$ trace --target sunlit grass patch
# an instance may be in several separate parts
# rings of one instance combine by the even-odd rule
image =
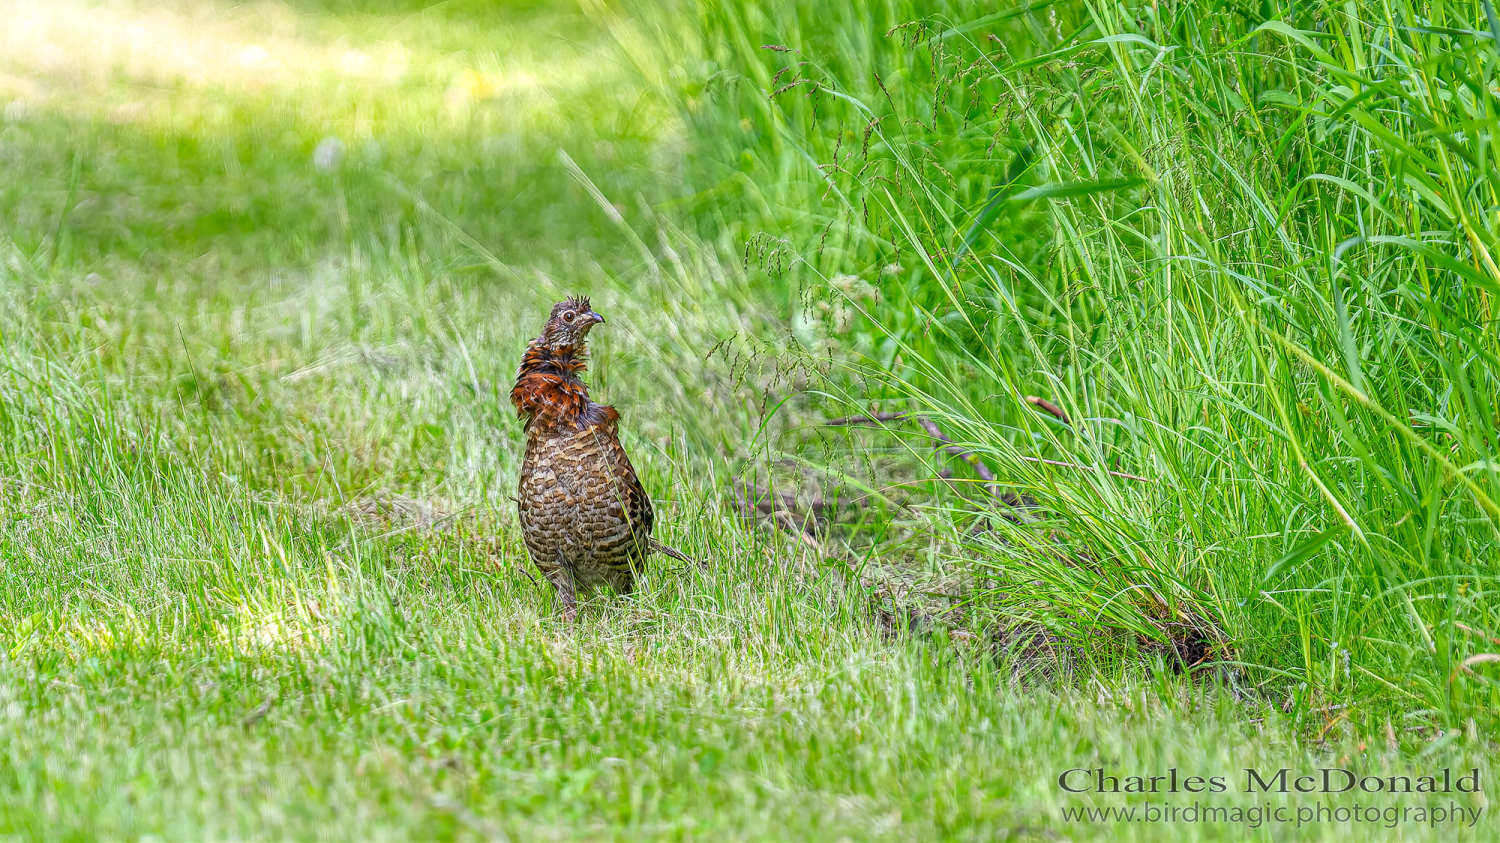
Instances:
[[[135,3],[65,0],[47,3],[11,2],[0,5],[8,24],[0,40],[3,93],[24,104],[22,113],[49,110],[137,123],[165,130],[239,128],[233,106],[247,104],[294,114],[301,123],[348,131],[443,129],[456,98],[466,107],[493,101],[509,119],[527,125],[606,82],[631,84],[607,50],[585,51],[537,31],[587,37],[580,16],[556,8],[494,7],[480,20],[452,21],[438,7],[425,12],[332,16],[321,10],[280,3],[233,4],[210,2]]]
[[[539,238],[567,236],[582,246],[618,232],[572,210],[579,188],[554,166],[559,146],[587,165],[608,163],[597,176],[628,199],[638,190],[661,194],[650,146],[672,129],[607,43],[589,32],[579,12],[551,7],[491,7],[479,20],[449,17],[440,9],[341,16],[289,4],[154,3],[13,3],[0,54],[0,171],[16,174],[0,192],[0,218],[9,219],[6,235],[37,260],[129,258],[176,262],[213,253],[232,267],[306,263],[372,232],[398,239],[432,210],[500,254],[521,254]]]

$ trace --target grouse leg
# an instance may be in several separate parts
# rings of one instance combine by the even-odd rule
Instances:
[[[565,557],[561,549],[556,552],[556,568],[550,579],[556,587],[563,607],[563,619],[568,622],[572,622],[576,620],[578,612],[576,596],[576,586],[572,566]]]

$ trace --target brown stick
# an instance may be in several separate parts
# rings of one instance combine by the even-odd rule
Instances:
[[[986,490],[992,495],[1000,497],[994,486],[997,480],[992,470],[976,455],[954,444],[933,421],[924,417],[917,417],[916,420],[926,433],[950,456],[968,462],[986,484]],[[893,413],[877,413],[872,416],[860,415],[843,417],[827,421],[825,425],[835,426],[868,425],[881,424],[885,422],[903,420],[911,416],[903,411]],[[951,477],[951,472],[945,468],[940,471],[940,477],[946,479]]]
[[[1044,398],[1029,395],[1024,397],[1025,401],[1035,407],[1051,415],[1059,420],[1066,425],[1071,426],[1071,422],[1067,414],[1059,406]]]
[[[905,412],[887,412],[870,415],[855,415],[836,418],[823,422],[827,426],[877,425],[888,422],[904,420],[909,414]]]
[[[820,517],[826,519],[828,510],[833,507],[821,499],[815,499],[808,504],[811,513],[804,513],[794,495],[787,493],[775,493],[762,487],[740,480],[735,483],[735,491],[738,507],[744,515],[760,514],[769,517],[774,516],[779,512],[785,512],[797,517],[805,525],[808,532],[813,532]]]
[[[875,425],[888,422],[904,420],[910,415],[905,412],[885,412],[868,415],[852,415],[828,420],[823,423],[827,426]],[[1071,421],[1067,413],[1056,404],[1042,397],[1029,395],[1024,397],[1025,402],[1049,414],[1066,424],[1071,426]]]
[[[933,421],[923,417],[918,417],[917,422],[931,438],[940,443],[944,452],[971,465],[982,480],[989,484],[995,483],[997,479],[992,470],[976,455],[953,444],[952,440],[947,437]]]
[[[784,511],[779,511],[773,516],[772,521],[785,532],[794,535],[806,546],[815,553],[821,553],[821,549],[817,542],[804,530],[797,527],[791,515]]]

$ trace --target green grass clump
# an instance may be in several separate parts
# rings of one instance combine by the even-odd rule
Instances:
[[[1495,296],[1500,290],[1494,193],[1494,17],[1487,4],[1034,4],[997,11],[965,4],[849,6],[830,28],[810,5],[714,4],[690,49],[704,57],[701,93],[677,97],[722,171],[699,165],[700,178],[738,196],[737,209],[776,240],[759,241],[810,295],[824,296],[821,342],[852,353],[851,376],[837,389],[852,403],[880,397],[923,411],[998,474],[1001,487],[1035,497],[1042,520],[956,535],[952,553],[986,570],[993,588],[979,601],[1007,623],[1036,623],[1108,662],[1144,648],[1234,661],[1245,680],[1278,694],[1310,721],[1336,703],[1372,725],[1395,712],[1455,727],[1474,717],[1493,731],[1500,677],[1490,656],[1497,633],[1495,542],[1500,533]],[[997,507],[983,489],[947,504],[956,528]],[[1039,412],[1028,395],[1055,401],[1072,423]]]

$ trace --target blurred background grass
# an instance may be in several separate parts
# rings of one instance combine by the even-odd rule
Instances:
[[[634,194],[658,184],[670,160],[652,156],[663,129],[662,109],[649,107],[639,87],[578,14],[543,4],[445,3],[437,6],[171,3],[151,5],[65,3],[10,3],[3,78],[8,107],[6,167],[18,169],[3,195],[18,247],[48,259],[188,261],[208,255],[256,269],[310,263],[367,238],[390,242],[412,235],[421,202],[436,203],[444,215],[501,255],[525,254],[542,239],[598,252],[617,231],[580,212],[581,190],[556,166],[554,152],[561,146],[624,198],[626,213],[638,214]]]
[[[5,1],[0,9],[0,670],[0,827],[14,836],[913,837],[1156,836],[1154,826],[1063,825],[1058,806],[1127,804],[1052,787],[1067,766],[1207,770],[1330,764],[1403,774],[1414,764],[1488,767],[1495,731],[1494,484],[1493,144],[1493,52],[1482,4],[1201,4],[737,3]],[[590,384],[625,416],[624,438],[661,512],[662,537],[710,563],[704,571],[654,564],[639,595],[595,600],[576,629],[550,619],[550,596],[530,578],[511,512],[521,430],[502,397],[541,313],[571,292],[589,293],[610,322],[593,347]],[[805,539],[744,522],[731,489],[772,479],[801,502],[845,500],[833,522]],[[910,428],[830,432],[822,418],[876,409],[920,412],[994,470],[1017,511]],[[1209,823],[1172,829],[1187,839],[1274,835],[1271,828]],[[1335,839],[1398,831],[1327,825],[1301,834]],[[1037,412],[1034,394],[1062,406],[1068,423]],[[1449,840],[1454,829],[1399,830]]]

